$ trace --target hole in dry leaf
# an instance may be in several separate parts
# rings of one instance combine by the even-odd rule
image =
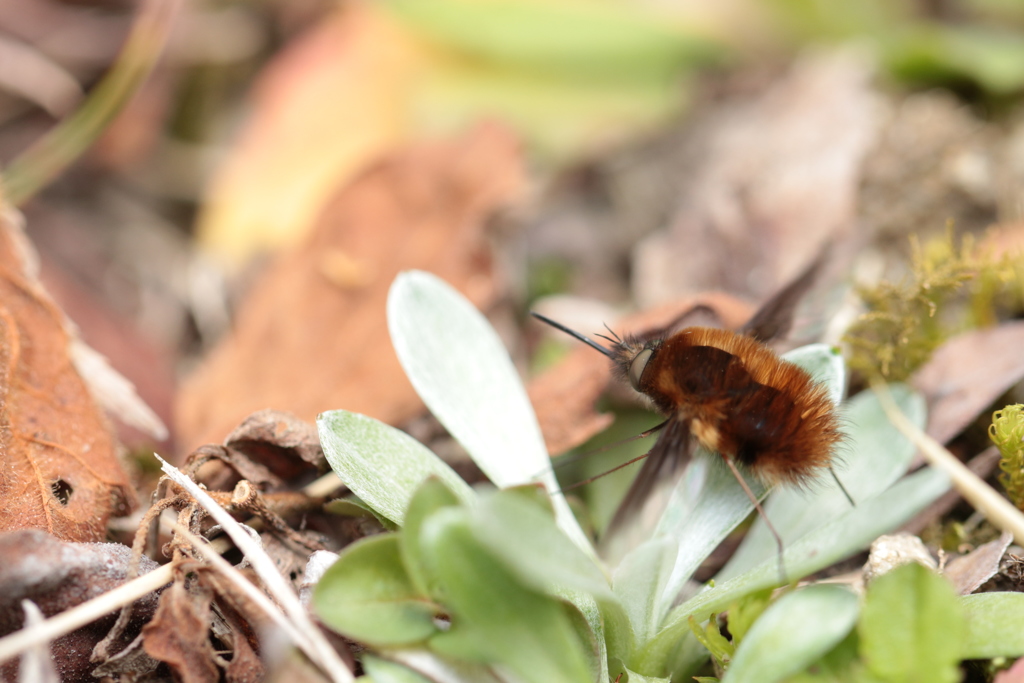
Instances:
[[[54,496],[60,503],[63,507],[67,505],[74,490],[70,484],[62,479],[59,479],[52,484],[51,485],[51,490]]]

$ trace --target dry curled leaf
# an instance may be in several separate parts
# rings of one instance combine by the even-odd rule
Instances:
[[[424,145],[396,153],[361,176],[330,201],[310,239],[299,249],[280,258],[264,275],[240,309],[235,330],[184,385],[176,405],[180,439],[188,447],[222,440],[246,415],[268,407],[287,410],[310,422],[325,408],[351,409],[388,422],[400,422],[421,410],[421,404],[400,367],[390,344],[385,315],[386,297],[391,282],[400,271],[413,268],[432,271],[460,290],[478,306],[486,306],[494,294],[491,257],[482,227],[496,209],[516,198],[523,182],[518,144],[501,128],[483,127],[453,142]],[[338,271],[338,254],[359,268]]]
[[[92,541],[104,538],[108,517],[127,513],[135,503],[134,492],[117,456],[113,435],[69,354],[74,339],[69,333],[64,315],[38,282],[33,253],[12,211],[0,216],[0,531],[29,528],[42,529],[66,541]]]
[[[610,425],[613,419],[611,415],[597,412],[595,404],[608,387],[612,379],[612,370],[607,358],[591,349],[581,346],[568,354],[562,361],[530,382],[528,391],[550,454],[557,455],[583,443]],[[751,315],[752,307],[731,296],[718,293],[710,293],[695,297],[691,297],[625,317],[612,327],[619,334],[637,334],[669,324],[680,315],[696,307],[707,307],[725,328],[738,328]]]
[[[226,437],[224,445],[206,444],[196,449],[189,456],[189,469],[198,481],[212,490],[230,490],[242,479],[248,480],[262,491],[285,491],[294,480],[301,479],[308,480],[309,476],[322,474],[329,469],[322,451],[315,426],[298,418],[290,413],[268,409],[251,414]]]
[[[257,638],[251,625],[242,618],[241,614],[228,605],[218,601],[214,603],[217,611],[223,615],[224,623],[230,630],[229,638],[231,646],[231,660],[225,672],[227,683],[261,683],[265,678],[265,668],[256,650]]]
[[[1011,532],[1003,532],[1000,538],[977,547],[970,553],[951,560],[944,569],[943,575],[950,580],[959,595],[968,595],[976,590],[999,571],[1000,563],[1013,538]]]
[[[262,410],[247,417],[224,441],[225,447],[242,452],[252,460],[265,466],[277,476],[287,480],[314,469],[319,473],[325,472],[329,467],[322,450],[316,426],[310,422],[304,421],[287,412],[274,410]]]
[[[186,589],[184,582],[177,581],[162,594],[156,614],[143,629],[143,644],[146,652],[154,658],[167,663],[180,681],[184,683],[216,683],[219,679],[219,673],[214,661],[214,653],[209,641],[211,592],[194,585],[192,590]]]

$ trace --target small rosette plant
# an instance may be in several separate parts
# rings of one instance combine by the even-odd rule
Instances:
[[[388,320],[393,343],[408,377],[428,407],[494,484],[470,488],[448,465],[409,435],[368,417],[344,411],[324,412],[318,419],[320,439],[331,466],[365,506],[392,530],[347,546],[316,587],[312,604],[324,623],[367,648],[361,657],[367,677],[377,683],[428,681],[456,683],[514,681],[533,683],[612,681],[664,681],[694,670],[714,654],[726,681],[767,683],[797,675],[821,659],[848,653],[846,667],[865,667],[870,658],[857,643],[890,642],[873,630],[858,639],[861,602],[851,590],[834,584],[793,590],[769,605],[770,590],[780,583],[776,543],[760,518],[714,581],[699,587],[690,580],[697,567],[752,510],[752,502],[714,454],[698,452],[675,490],[653,534],[629,551],[613,570],[604,565],[561,494],[532,408],[509,356],[487,320],[446,283],[422,271],[399,275],[388,297]],[[807,490],[776,490],[764,508],[785,542],[784,567],[790,581],[815,573],[867,547],[875,538],[900,526],[950,488],[944,474],[927,468],[905,477],[915,448],[891,426],[873,395],[865,392],[842,407],[846,433],[837,473],[857,505],[852,507],[828,476]],[[950,596],[963,636],[953,650],[945,643],[945,661],[1024,653],[1024,642],[978,645],[995,605]],[[826,345],[811,345],[785,355],[828,386],[837,402],[843,393],[844,369],[841,357]],[[891,390],[904,413],[920,425],[925,421],[924,400],[904,386]],[[732,641],[723,638],[712,615],[729,609]],[[1024,605],[1016,602],[1017,621],[1024,626]],[[895,628],[916,632],[897,618]]]

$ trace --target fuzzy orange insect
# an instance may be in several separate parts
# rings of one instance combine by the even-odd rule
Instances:
[[[707,449],[720,453],[763,516],[763,510],[736,468],[737,463],[766,484],[805,484],[830,466],[834,450],[841,437],[837,415],[826,389],[815,383],[805,370],[782,359],[764,343],[788,333],[796,304],[813,282],[821,262],[820,258],[800,276],[769,300],[739,332],[703,327],[686,327],[669,334],[680,322],[645,337],[607,338],[614,346],[609,349],[572,330],[534,312],[535,317],[587,343],[611,359],[617,372],[649,400],[668,419],[653,430],[662,432],[613,519],[613,529],[640,507],[658,481],[675,476],[688,459],[691,435]],[[765,518],[781,549],[781,539]]]

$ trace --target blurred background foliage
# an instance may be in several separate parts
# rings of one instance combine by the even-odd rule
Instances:
[[[492,234],[505,275],[505,292],[520,310],[537,297],[573,292],[625,308],[657,302],[640,280],[659,277],[648,256],[636,247],[647,235],[678,221],[678,202],[700,172],[690,153],[701,144],[723,144],[699,126],[727,125],[736,113],[725,104],[754,99],[804,56],[842,47],[872,66],[871,91],[891,103],[898,126],[885,129],[863,166],[857,217],[881,240],[907,253],[907,232],[943,230],[950,219],[963,231],[1021,218],[1019,197],[996,176],[979,173],[978,154],[1006,153],[1010,169],[1024,168],[1018,124],[1024,81],[1024,6],[1013,0],[682,0],[383,0],[379,2],[311,0],[5,0],[0,3],[0,163],[8,195],[22,205],[30,235],[42,253],[44,280],[90,341],[112,359],[169,422],[178,378],[189,374],[231,327],[240,302],[274,254],[300,245],[340,191],[397,150],[493,121],[513,131],[527,163],[527,196]],[[331,272],[351,285],[372,278],[373,268],[335,253]],[[954,159],[955,192],[931,177],[967,139],[983,141]],[[744,246],[752,259],[775,249],[751,239]],[[757,275],[735,243],[735,270]],[[731,289],[725,280],[697,282],[703,288]],[[613,320],[607,309],[595,309],[591,320]],[[677,247],[680,264],[694,254]]]

